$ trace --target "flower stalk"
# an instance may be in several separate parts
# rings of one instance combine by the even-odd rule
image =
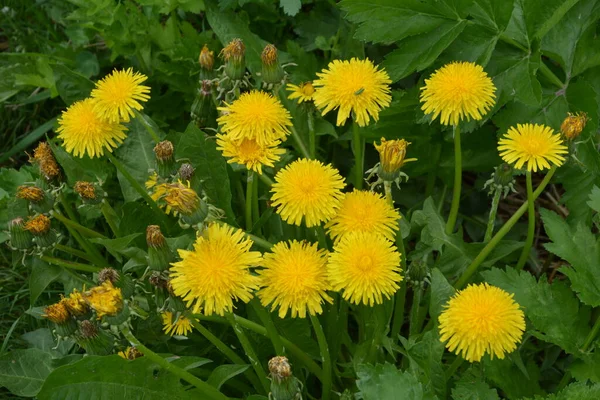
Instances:
[[[518,270],[522,270],[528,258],[531,248],[533,244],[535,228],[535,211],[533,193],[532,184],[532,180],[531,171],[527,171],[526,176],[527,197],[528,217],[528,231],[525,243],[520,257],[517,264],[516,269]]]
[[[365,143],[363,138],[361,137],[358,123],[354,122],[352,127],[353,131],[352,147],[355,159],[355,185],[356,189],[361,190],[363,186],[364,155],[364,147]]]
[[[448,236],[453,232],[456,223],[460,201],[462,184],[462,162],[461,145],[460,128],[458,124],[456,124],[453,129],[454,135],[455,165],[453,194],[449,217],[445,228],[445,232]]]
[[[502,192],[501,190],[497,190],[494,192],[494,196],[492,200],[491,208],[484,238],[484,243],[488,243],[492,237],[493,232],[498,208],[500,199]]]
[[[321,325],[316,315],[310,315],[311,322],[316,335],[320,350],[323,367],[323,379],[321,379],[322,385],[322,393],[321,400],[329,400],[332,387],[332,370],[331,357],[327,341]]]
[[[253,203],[254,175],[254,171],[250,170],[249,169],[247,177],[246,195],[245,202],[245,212],[246,232],[252,232],[253,222]]]

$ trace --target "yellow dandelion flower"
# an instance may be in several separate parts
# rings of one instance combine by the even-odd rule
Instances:
[[[334,109],[338,109],[336,125],[343,125],[352,112],[355,121],[360,126],[368,125],[371,117],[377,122],[379,118],[379,112],[390,105],[391,99],[390,79],[385,70],[379,70],[369,59],[361,60],[353,58],[349,61],[334,60],[321,73],[317,73],[318,79],[313,82],[315,90],[313,97],[315,104],[321,111],[323,116]]]
[[[585,112],[578,112],[574,114],[569,113],[561,125],[561,131],[567,139],[573,139],[579,136],[585,127],[589,119],[589,118]]]
[[[60,299],[61,301],[69,311],[73,315],[77,316],[85,314],[88,310],[87,304],[82,294],[75,289],[68,297]]]
[[[342,200],[339,208],[335,216],[327,223],[326,227],[331,238],[338,241],[342,235],[352,232],[367,232],[380,234],[393,242],[398,228],[399,213],[388,203],[382,195],[375,192],[356,190],[351,193],[347,193]]]
[[[245,138],[254,140],[260,144],[265,145],[271,143],[276,140],[285,140],[290,133],[289,126],[292,126],[291,117],[289,113],[282,105],[277,98],[268,93],[254,90],[254,91],[243,94],[230,105],[228,104],[224,107],[220,107],[217,109],[223,113],[217,120],[223,133],[227,134],[230,139],[238,141]]]
[[[120,288],[115,288],[110,280],[106,280],[100,285],[93,288],[88,291],[83,293],[83,297],[88,305],[96,311],[97,317],[99,319],[106,315],[111,316],[118,314],[123,309],[123,298]]]
[[[176,216],[180,213],[184,215],[190,215],[197,210],[200,204],[200,199],[196,191],[190,188],[190,184],[187,180],[187,186],[180,181],[176,183],[163,183],[155,185],[151,198],[159,203],[159,205],[165,208],[165,211],[168,215],[172,213]],[[148,182],[145,183],[148,187]]]
[[[277,140],[261,145],[256,140],[244,138],[240,140],[232,140],[229,135],[216,134],[218,148],[217,149],[221,151],[224,157],[229,158],[227,163],[235,163],[245,165],[248,170],[253,170],[262,175],[262,167],[265,166],[273,167],[275,162],[279,160],[281,155],[285,153],[284,149],[277,147],[281,143]]]
[[[471,362],[480,361],[486,351],[492,357],[504,358],[505,353],[510,353],[516,349],[516,344],[521,341],[525,325],[524,315],[518,304],[513,300],[513,295],[506,292],[499,288],[484,283],[477,285],[471,285],[456,294],[449,300],[439,318],[440,340],[445,343],[448,350]]]
[[[94,110],[96,100],[88,98],[74,103],[64,111],[59,119],[58,138],[63,139],[63,145],[67,151],[75,156],[81,157],[85,154],[92,158],[102,156],[105,150],[112,152],[112,149],[117,147],[126,137],[124,132],[128,129],[119,123],[109,122],[101,118],[99,114]]]
[[[191,320],[181,315],[173,322],[173,312],[166,311],[161,313],[162,318],[163,322],[163,329],[166,334],[171,336],[175,335],[182,336],[187,336],[188,333],[192,331],[192,324]]]
[[[343,195],[341,191],[345,186],[344,179],[340,176],[338,171],[330,165],[325,165],[318,160],[300,159],[288,165],[277,173],[275,177],[275,183],[272,187],[272,205],[283,220],[290,224],[301,225],[303,218],[307,227],[311,227],[327,221],[334,216]]]
[[[22,185],[17,188],[16,198],[24,199],[33,203],[39,203],[44,199],[45,195],[44,191],[42,189],[35,186],[30,186]]]
[[[125,122],[130,122],[130,117],[134,117],[134,110],[140,110],[144,109],[140,102],[145,102],[150,99],[150,88],[141,84],[148,79],[146,76],[129,68],[130,69],[120,71],[116,70],[96,83],[96,88],[92,90],[91,95],[96,101],[94,108],[102,118],[112,123]]]
[[[51,225],[51,221],[46,215],[42,214],[37,215],[29,218],[25,224],[24,229],[30,232],[36,236],[40,236],[44,235],[50,231]]]
[[[291,84],[287,84],[286,90],[290,91],[291,93],[287,98],[292,100],[296,99],[299,104],[303,102],[307,102],[312,101],[315,90],[313,86],[312,82],[304,82],[297,85]]]
[[[284,318],[289,310],[292,318],[298,317],[305,318],[308,310],[309,315],[321,314],[323,301],[331,303],[333,299],[325,292],[330,288],[326,274],[327,254],[325,250],[319,250],[317,244],[312,244],[305,242],[294,241],[288,242],[280,242],[274,245],[270,253],[265,253],[263,263],[264,268],[259,271],[262,289],[257,294],[265,308],[270,304],[273,311],[279,306],[279,317]]]
[[[388,300],[399,288],[398,283],[402,281],[400,273],[400,254],[392,243],[383,236],[375,233],[359,232],[352,232],[342,236],[334,248],[334,252],[330,254],[327,268],[328,276],[333,289],[337,291],[343,291],[343,298],[355,304],[361,303],[371,306],[382,303],[384,295]]]
[[[211,224],[205,231],[203,235],[196,239],[193,251],[178,250],[181,261],[172,264],[170,284],[175,295],[180,297],[184,300],[194,313],[198,313],[202,306],[206,315],[211,315],[215,313],[221,315],[232,311],[234,298],[247,302],[251,299],[253,290],[257,289],[260,281],[258,277],[250,273],[249,267],[260,265],[262,257],[260,252],[250,251],[253,242],[246,238],[243,231],[225,225]]]
[[[133,360],[137,358],[141,357],[144,355],[134,347],[129,346],[123,351],[118,352],[118,355],[123,358],[127,360]]]
[[[480,120],[495,105],[495,95],[496,87],[490,78],[480,65],[470,62],[452,62],[435,71],[426,81],[421,94],[422,110],[427,114],[433,114],[432,119],[436,119],[440,115],[440,122],[444,125],[457,125],[462,119],[467,121],[471,119]]]
[[[65,305],[61,302],[54,304],[45,307],[43,316],[51,321],[55,323],[64,323],[69,320],[71,316],[68,310]]]
[[[550,168],[550,163],[560,167],[565,160],[563,154],[568,153],[568,149],[563,143],[562,138],[558,135],[549,127],[543,125],[533,124],[517,124],[517,127],[511,127],[502,139],[500,139],[498,149],[503,160],[519,169],[527,163],[527,170],[535,172],[539,170]]]

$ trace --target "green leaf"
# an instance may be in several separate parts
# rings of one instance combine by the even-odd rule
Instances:
[[[600,383],[600,368],[597,367],[600,366],[600,352],[596,349],[594,353],[590,354],[583,355],[580,359],[576,360],[570,365],[569,370],[572,374],[575,379],[581,382],[587,381],[588,380],[595,383]]]
[[[485,26],[497,33],[502,33],[507,26],[513,11],[514,1],[475,0],[471,9],[471,14],[474,18],[476,22]]]
[[[60,276],[63,271],[61,267],[49,264],[36,257],[32,260],[31,264],[32,268],[29,280],[30,301],[30,305],[33,306],[40,295],[46,288],[50,284]]]
[[[375,365],[363,364],[358,366],[356,371],[358,379],[356,384],[364,400],[422,399],[424,394],[422,385],[415,376],[408,372],[399,371],[394,365],[387,363]]]
[[[280,7],[282,7],[285,14],[289,16],[293,16],[297,15],[300,10],[302,5],[301,0],[280,0]]]
[[[544,244],[545,248],[571,264],[571,268],[563,267],[560,271],[569,277],[573,289],[584,304],[596,307],[600,305],[600,275],[597,268],[600,264],[600,247],[597,239],[590,229],[579,223],[576,229],[572,229],[562,218],[552,211],[541,209],[540,213],[543,221],[545,230],[552,242]]]
[[[66,105],[70,105],[75,102],[88,97],[94,87],[94,83],[85,76],[78,72],[72,70],[62,65],[58,64],[53,67],[57,90]],[[86,65],[85,69],[96,68],[92,71],[98,71],[97,59],[95,59],[95,66]],[[90,56],[94,59],[96,56],[88,52],[82,52],[77,58],[84,57],[86,53],[89,54],[88,61]],[[85,62],[82,58],[81,62]]]
[[[555,281],[551,284],[542,277],[539,282],[529,273],[525,271],[519,272],[510,267],[505,271],[497,268],[481,273],[486,281],[514,295],[514,300],[520,305],[535,329],[531,333],[541,340],[558,345],[567,352],[573,354],[578,354],[581,347],[589,331],[588,323],[590,316],[590,310],[586,307],[581,307],[576,297],[565,282]]]
[[[452,400],[500,400],[496,389],[489,388],[489,385],[482,381],[477,379],[471,378],[465,375],[456,385],[452,390]]]
[[[532,39],[541,39],[553,26],[557,24],[569,9],[575,5],[580,0],[517,0],[522,6],[524,18],[526,24],[528,36]]]
[[[592,188],[592,192],[589,195],[589,200],[587,203],[590,208],[597,212],[600,212],[600,187],[599,189],[596,185]]]
[[[208,196],[211,203],[220,209],[224,210],[230,222],[236,221],[231,205],[231,192],[226,161],[216,147],[215,141],[205,137],[204,133],[191,122],[185,131],[176,147],[176,155],[178,159],[187,159],[195,167],[195,176],[202,181],[202,187]]]
[[[40,328],[38,329],[24,334],[20,337],[31,345],[29,347],[37,348],[50,354],[54,357],[59,357],[66,356],[75,343],[73,339],[67,338],[63,338],[57,343],[49,328]]]
[[[48,353],[39,349],[34,348],[23,350],[15,350],[0,357],[0,385],[5,387],[14,394],[18,396],[29,397],[34,397],[40,390],[46,378],[50,373],[52,369],[51,364],[52,360],[52,356]]]
[[[532,396],[545,393],[539,385],[540,373],[539,368],[534,360],[530,359],[527,363],[524,371],[517,366],[509,357],[502,359],[495,358],[491,361],[489,357],[484,357],[482,369],[484,369],[486,381],[492,383],[502,391],[505,398],[510,399],[520,399],[525,396]]]
[[[58,368],[47,378],[38,396],[39,400],[79,400],[106,399],[183,400],[188,398],[179,378],[161,369],[145,356],[131,361],[126,360],[116,355],[109,356],[88,356],[75,363]]]
[[[104,159],[96,158],[91,158],[86,155],[82,157],[75,157],[65,151],[63,147],[52,141],[49,143],[57,161],[63,169],[70,187],[74,185],[76,181],[95,181],[100,180],[105,181],[113,168],[112,165],[108,164]]]
[[[442,357],[444,353],[444,345],[440,340],[437,328],[425,333],[420,341],[406,349],[408,353],[411,365],[421,370],[423,374],[419,376],[426,392],[429,386],[431,390],[441,399],[446,398],[446,378],[443,367],[442,361]]]
[[[89,239],[92,243],[96,243],[105,247],[110,254],[120,262],[122,262],[122,256],[124,255],[128,258],[145,259],[145,252],[139,248],[133,246],[131,243],[143,233],[136,233],[115,239],[109,239],[99,238]]]
[[[443,307],[456,291],[451,284],[448,282],[446,278],[438,268],[433,268],[431,275],[431,296],[429,308],[429,313],[432,320],[437,324],[437,320],[443,309]]]
[[[600,384],[588,385],[584,382],[577,382],[569,385],[564,389],[557,394],[552,394],[546,397],[535,397],[535,400],[597,400],[600,396]]]
[[[235,365],[221,365],[215,368],[207,380],[207,384],[208,383],[218,389],[220,389],[223,384],[230,379],[242,373],[248,369],[251,365]]]
[[[13,146],[1,155],[0,156],[0,163],[3,163],[15,154],[19,153],[25,150],[30,146],[41,138],[45,134],[49,131],[55,126],[57,120],[57,116],[44,123],[28,133],[15,145]]]

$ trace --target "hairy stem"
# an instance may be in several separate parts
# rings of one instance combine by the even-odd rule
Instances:
[[[355,186],[358,190],[362,189],[363,185],[363,179],[364,161],[363,157],[364,149],[364,140],[361,136],[358,124],[355,121],[353,124],[353,133],[352,146],[355,159]]]
[[[311,314],[310,318],[316,335],[320,350],[323,368],[322,391],[321,400],[329,400],[332,387],[332,370],[331,357],[327,341],[323,330],[317,316]]]
[[[528,231],[524,247],[523,247],[521,255],[516,266],[516,270],[522,270],[529,256],[530,251],[533,244],[535,229],[535,213],[533,193],[532,184],[532,179],[531,172],[527,170],[526,177],[528,215]]]
[[[496,190],[493,197],[490,212],[487,226],[484,239],[484,243],[489,242],[492,236],[494,228],[499,202],[501,195],[502,190]]]
[[[458,125],[454,125],[454,130],[455,163],[453,195],[448,221],[445,228],[445,232],[448,236],[453,232],[456,223],[460,201],[462,184],[462,161],[461,144],[460,129]]]

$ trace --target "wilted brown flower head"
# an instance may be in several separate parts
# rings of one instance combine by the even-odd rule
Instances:
[[[44,310],[43,316],[51,321],[55,323],[64,323],[70,318],[70,314],[68,310],[65,305],[61,302],[47,306]]]
[[[220,53],[220,57],[226,62],[231,60],[237,62],[241,61],[245,54],[245,46],[242,40],[238,38],[234,38],[226,47],[222,49]]]
[[[112,284],[116,283],[119,279],[120,277],[119,272],[112,268],[103,268],[98,274],[98,283],[101,284],[106,281],[110,281]]]
[[[202,49],[199,56],[199,63],[200,65],[203,69],[211,71],[213,69],[214,65],[214,52],[209,50],[206,44],[205,44]]]
[[[43,200],[45,195],[42,189],[35,186],[29,186],[23,185],[18,187],[16,197],[35,203],[39,203]]]
[[[49,145],[45,142],[40,142],[34,151],[34,156],[30,158],[30,162],[38,164],[40,169],[41,174],[48,180],[51,180],[59,176],[60,176],[60,170]]]
[[[161,231],[160,226],[156,225],[149,225],[146,231],[146,235],[147,245],[150,247],[158,248],[166,245],[166,241],[164,236]]]
[[[90,182],[82,181],[77,181],[74,186],[75,193],[78,193],[81,198],[87,200],[96,200],[96,190],[94,184]]]
[[[291,366],[287,358],[283,356],[277,356],[270,359],[268,363],[269,370],[272,377],[278,380],[281,380],[292,376]]]
[[[173,157],[174,149],[172,142],[168,140],[165,140],[158,143],[154,148],[154,152],[156,157],[159,161],[164,162],[171,161]]]
[[[578,137],[585,127],[589,119],[585,112],[579,112],[575,114],[569,113],[561,125],[561,131],[566,138],[571,139]]]
[[[50,229],[51,225],[51,221],[45,214],[39,214],[30,218],[26,223],[24,228],[36,236],[40,236],[46,234]]]

